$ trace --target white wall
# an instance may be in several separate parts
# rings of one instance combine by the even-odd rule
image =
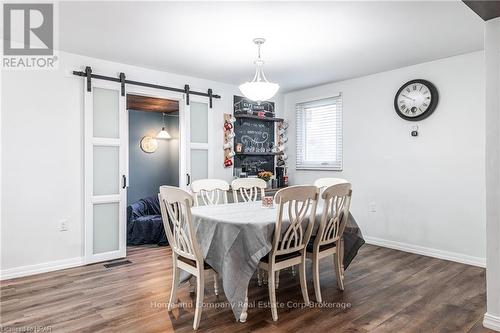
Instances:
[[[485,160],[484,69],[483,52],[478,52],[287,94],[285,100],[285,117],[290,120],[289,148],[294,147],[294,105],[296,101],[329,96],[341,91],[344,97],[344,169],[342,173],[297,171],[293,169],[295,152],[290,148],[291,183],[309,183],[319,176],[340,176],[352,180],[354,188],[353,212],[365,235],[372,240],[382,240],[393,246],[410,246],[414,251],[433,249],[435,254],[473,263],[485,262]],[[186,82],[195,90],[214,89],[223,99],[214,101],[214,177],[231,180],[231,169],[222,168],[222,152],[218,138],[222,139],[222,113],[232,111],[232,96],[239,93],[235,86],[69,54],[62,53],[59,71],[2,71],[1,103],[2,175],[1,192],[1,268],[3,277],[22,274],[30,270],[34,272],[80,264],[83,251],[83,78],[71,76],[69,71],[91,65],[95,73],[115,76],[122,70],[129,79],[182,87]],[[416,77],[425,78],[435,83],[440,93],[440,104],[431,117],[419,123],[421,136],[411,139],[409,132],[412,123],[404,121],[396,115],[392,105],[395,92],[405,82]],[[69,218],[69,231],[59,232],[59,219]],[[376,202],[378,212],[368,213],[369,202]],[[277,109],[281,111],[281,99],[277,98]]]
[[[21,275],[29,271],[35,272],[81,264],[83,250],[83,78],[71,75],[71,70],[81,70],[87,65],[91,66],[94,73],[112,76],[117,76],[119,72],[125,72],[127,79],[179,87],[189,84],[192,90],[205,91],[209,88],[223,97],[219,100],[214,100],[213,117],[214,140],[212,146],[214,154],[213,177],[232,180],[232,170],[223,168],[222,131],[223,113],[232,112],[233,94],[240,94],[236,86],[116,63],[61,52],[59,70],[55,71],[2,71],[1,132],[2,136],[1,257],[2,277]],[[69,231],[59,232],[60,219],[69,219]],[[279,110],[279,97],[276,101]]]
[[[499,204],[500,200],[500,79],[500,17],[486,22],[485,27],[485,56],[486,78],[486,178],[487,250],[487,313],[484,317],[484,326],[500,331],[500,208]]]
[[[291,121],[289,138],[290,180],[293,184],[311,183],[318,177],[343,177],[353,182],[354,193],[352,211],[364,234],[370,242],[430,255],[480,265],[485,264],[485,153],[484,52],[476,52],[381,73],[285,94],[285,117]],[[332,96],[339,92],[343,92],[344,120],[344,172],[312,171],[295,171],[295,102]],[[418,78],[428,79],[436,85],[440,95],[439,105],[433,115],[417,123],[421,132],[417,138],[410,136],[411,126],[416,124],[402,119],[395,113],[393,105],[394,95],[405,82]],[[376,212],[369,212],[369,206],[373,201],[376,205]]]

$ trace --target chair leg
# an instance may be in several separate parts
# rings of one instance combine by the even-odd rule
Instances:
[[[196,330],[198,329],[201,317],[202,310],[203,306],[204,290],[204,274],[203,270],[202,270],[198,272],[199,276],[197,276],[197,280],[196,301],[196,306],[194,318],[193,329]]]
[[[214,292],[217,297],[219,294],[218,276],[218,274],[216,273],[214,273]]]
[[[305,257],[304,257],[299,267],[299,273],[301,289],[303,298],[306,305],[309,305],[309,300],[307,288],[306,271],[306,262]]]
[[[177,266],[175,260],[174,261],[174,267],[173,271],[172,284],[170,297],[167,309],[169,310],[167,311],[171,311],[173,306],[177,301],[177,290],[179,285],[180,279],[180,270]]]
[[[260,268],[257,268],[257,282],[259,287],[262,286],[262,277],[261,273]]]
[[[279,287],[279,282],[280,270],[279,270],[275,272],[276,276],[275,281],[275,288],[278,289]]]
[[[344,283],[343,278],[344,280],[342,265],[342,261],[341,257],[338,252],[334,254],[334,264],[337,281],[338,286],[340,290],[344,290]]]
[[[315,293],[316,301],[321,304],[322,300],[322,299],[320,287],[319,264],[319,260],[317,256],[313,254],[312,263],[313,281]]]
[[[344,271],[345,273],[344,264],[344,248],[345,250],[344,238],[342,237],[340,241],[340,249],[341,251],[339,252],[341,268],[342,277],[344,277]]]
[[[272,315],[273,321],[277,321],[278,320],[277,307],[276,301],[275,286],[275,273],[271,270],[269,270],[267,275],[268,277],[268,285],[270,301]]]
[[[188,279],[189,289],[189,293],[195,293],[195,284],[194,282],[195,276],[190,276],[189,281]]]

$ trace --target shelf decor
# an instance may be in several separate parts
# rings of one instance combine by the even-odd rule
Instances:
[[[286,148],[285,144],[287,143],[288,139],[287,135],[288,123],[284,121],[282,121],[277,123],[277,151],[279,152],[277,160],[277,166],[282,167],[286,167],[286,161],[288,157],[286,153],[285,152]]]
[[[234,128],[233,124],[236,120],[232,115],[225,113],[224,116],[224,123],[223,127],[224,131],[223,145],[224,155],[224,168],[228,168],[233,166],[233,158],[235,155],[233,148],[233,139],[235,136],[233,129]]]
[[[263,180],[267,183],[267,187],[270,188],[272,188],[271,178],[273,177],[273,173],[269,171],[261,171],[263,172],[259,172],[257,175],[258,178]]]
[[[267,182],[270,180],[273,175],[273,173],[268,171],[261,171],[263,172],[259,172],[257,176],[258,178],[263,180]]]
[[[238,114],[234,116],[239,120],[244,119],[256,119],[266,121],[277,122],[281,122],[285,120],[281,118],[279,118],[271,117],[255,115],[245,114]]]

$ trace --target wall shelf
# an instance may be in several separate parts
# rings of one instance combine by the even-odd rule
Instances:
[[[282,122],[285,120],[282,118],[266,117],[262,117],[254,115],[246,114],[237,114],[233,116],[238,119],[244,118],[242,119],[255,119],[264,121],[277,122]]]
[[[281,155],[284,153],[282,152],[275,153],[273,152],[249,152],[245,153],[241,152],[242,153],[236,153],[236,155],[241,155],[258,156],[266,156],[277,155]]]

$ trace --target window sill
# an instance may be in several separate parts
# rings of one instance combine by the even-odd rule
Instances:
[[[296,167],[296,171],[333,171],[342,172],[343,170],[343,168],[325,167]]]

